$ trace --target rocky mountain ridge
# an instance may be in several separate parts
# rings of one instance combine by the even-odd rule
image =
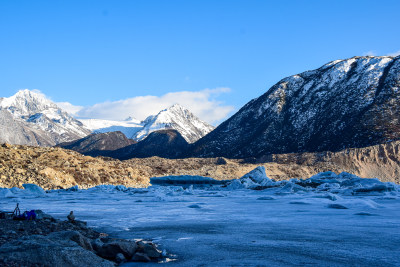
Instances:
[[[0,122],[3,130],[0,133],[0,141],[18,144],[48,146],[84,137],[91,132],[83,126],[80,121],[76,120],[39,92],[27,90],[20,90],[13,96],[6,98],[0,98]]]
[[[345,148],[365,147],[400,139],[399,119],[400,115],[400,56],[394,57],[375,57],[367,56],[333,61],[315,70],[308,71],[282,79],[261,96],[252,100],[243,107],[239,111],[209,134],[196,142],[190,155],[197,157],[212,157],[221,156],[233,158],[261,157],[270,154],[328,151],[338,151]]]

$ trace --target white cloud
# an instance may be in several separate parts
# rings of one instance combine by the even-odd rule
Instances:
[[[376,52],[371,50],[372,51],[370,51],[363,53],[363,56],[376,56]]]
[[[79,111],[83,109],[83,106],[76,106],[68,102],[57,102],[56,105],[65,111],[72,115],[76,115]]]
[[[217,96],[230,92],[230,88],[217,88],[215,89],[206,89],[194,92],[190,91],[173,92],[160,96],[154,96],[150,95],[144,96],[140,96],[116,101],[99,103],[92,106],[86,107],[75,106],[67,102],[56,103],[62,108],[74,115],[81,118],[92,118],[114,120],[122,120],[130,116],[140,120],[144,119],[150,115],[155,115],[160,111],[169,107],[176,103],[182,105],[188,109],[201,119],[211,124],[215,124],[220,122],[228,116],[228,114],[234,110],[233,106],[226,105],[222,102],[217,100]]]
[[[400,49],[399,51],[392,53],[387,54],[387,56],[390,56],[395,57],[400,55]]]

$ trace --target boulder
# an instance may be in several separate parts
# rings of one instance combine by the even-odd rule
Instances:
[[[104,241],[105,241],[101,247],[96,246],[97,250],[97,254],[101,257],[108,259],[115,260],[118,254],[122,253],[126,259],[128,259],[132,258],[138,247],[136,243],[136,242],[124,240],[112,240],[104,239]]]
[[[45,213],[41,210],[35,210],[36,218],[37,219],[41,220],[42,219],[53,221],[55,221],[55,219],[50,215],[46,213]]]
[[[135,253],[131,260],[131,261],[138,262],[151,262],[151,260],[148,255],[145,254],[140,252],[136,252],[138,253]]]
[[[70,222],[71,223],[78,227],[78,228],[85,229],[87,228],[87,222],[78,220],[75,220]]]
[[[162,252],[161,251],[157,249],[156,245],[152,243],[145,243],[141,241],[139,241],[137,245],[138,245],[138,251],[143,253],[150,257],[151,258],[156,259],[161,257],[162,256]]]
[[[91,243],[93,249],[97,252],[99,252],[102,247],[104,243],[99,239],[101,238],[99,238],[92,240]]]
[[[126,260],[125,256],[121,253],[119,253],[116,255],[115,262],[120,263],[122,263],[126,261]]]
[[[70,240],[76,243],[81,247],[87,250],[92,251],[93,251],[93,248],[91,244],[90,240],[77,231],[59,231],[61,232],[56,232],[52,233],[47,236],[50,239],[55,241],[66,240]]]
[[[10,266],[47,266],[51,267],[74,266],[85,266],[108,267],[114,266],[114,263],[103,259],[97,256],[93,253],[83,248],[76,243],[70,240],[52,240],[47,237],[39,235],[24,236],[21,239],[9,242],[0,247],[0,258],[5,264],[10,263]]]

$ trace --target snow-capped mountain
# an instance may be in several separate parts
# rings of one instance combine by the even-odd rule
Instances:
[[[192,143],[196,141],[210,132],[214,129],[214,127],[202,121],[198,118],[192,113],[177,103],[167,109],[160,111],[156,116],[150,116],[143,121],[143,128],[134,135],[134,139],[138,140],[142,140],[146,137],[152,132],[163,129],[173,129],[177,130],[188,143]]]
[[[129,138],[139,141],[143,140],[152,132],[165,129],[174,129],[178,131],[188,143],[193,143],[214,129],[214,127],[202,121],[187,109],[177,104],[176,104],[166,109],[161,111],[156,115],[152,115],[148,117],[143,121],[139,122],[138,120],[132,118],[122,121],[116,121],[92,119],[81,119],[82,123],[89,129],[95,132],[99,132],[101,133],[113,131],[121,131]]]
[[[38,145],[52,145],[84,137],[91,132],[83,126],[80,121],[76,120],[39,92],[27,90],[21,90],[13,96],[6,98],[0,98],[0,107],[2,119],[1,122],[5,123],[2,127],[3,130],[0,136],[0,141],[17,144]],[[14,135],[20,136],[17,139],[12,136]]]
[[[400,138],[400,57],[375,57],[367,56],[333,61],[315,70],[308,71],[285,78],[277,83],[261,96],[249,102],[234,115],[209,134],[195,143],[191,156],[220,156],[240,158],[253,157],[258,157],[274,153],[284,153],[314,151],[337,151],[344,148],[361,147],[383,143]]]

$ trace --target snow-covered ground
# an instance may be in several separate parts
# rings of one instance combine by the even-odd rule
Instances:
[[[126,188],[122,186],[101,186],[87,190],[69,191],[61,190],[48,192],[38,191],[32,186],[26,190],[8,189],[0,190],[0,204],[3,209],[12,210],[18,201],[22,210],[41,209],[64,220],[71,209],[78,219],[87,221],[89,225],[117,237],[152,239],[170,253],[177,255],[177,261],[166,263],[173,266],[390,266],[400,266],[400,186],[389,183],[382,183],[374,179],[362,179],[346,173],[339,175],[331,173],[324,173],[303,181],[296,180],[281,182],[270,181],[265,175],[261,167],[224,188],[219,185],[191,187],[185,188],[178,186],[155,186],[144,189]],[[261,186],[269,188],[262,190],[250,190]],[[126,266],[138,265],[133,263]]]

